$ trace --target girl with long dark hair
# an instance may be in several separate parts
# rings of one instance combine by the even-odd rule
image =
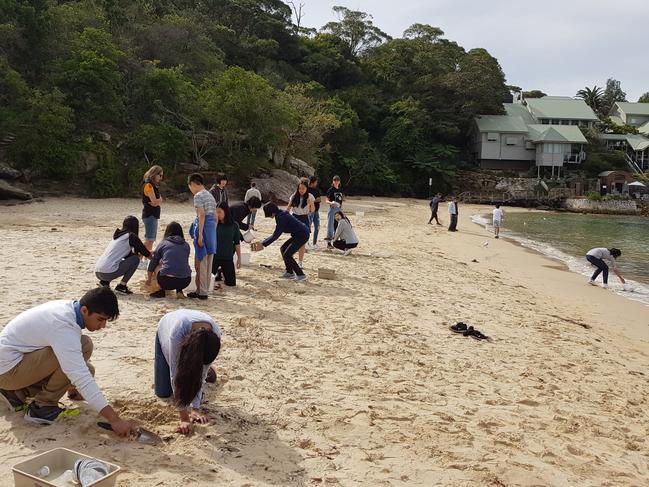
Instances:
[[[208,423],[208,417],[199,410],[203,396],[203,385],[211,369],[210,364],[217,358],[221,344],[221,330],[214,320],[206,313],[188,309],[180,309],[164,315],[158,325],[155,344],[154,379],[155,394],[161,398],[173,397],[173,401],[179,412],[180,424],[177,431],[183,434],[191,433],[193,423],[204,424]],[[212,368],[213,382],[217,379]]]
[[[299,183],[296,192],[290,197],[286,212],[292,213],[294,217],[304,224],[310,232],[310,228],[309,215],[315,211],[315,198],[309,191],[309,179],[302,179]],[[302,269],[306,245],[306,244],[298,250],[298,264]]]
[[[334,217],[338,225],[337,226],[333,239],[333,246],[337,249],[343,251],[345,256],[349,255],[353,249],[357,247],[359,242],[357,237],[347,216],[340,210]]]
[[[147,282],[149,285],[154,275],[160,287],[159,291],[149,294],[154,298],[161,298],[165,297],[165,291],[170,290],[176,290],[176,297],[184,297],[183,291],[191,282],[191,269],[189,265],[190,247],[185,240],[182,226],[176,222],[171,222],[166,228],[163,241],[157,246],[149,264]]]
[[[213,262],[212,272],[218,276],[221,272],[225,286],[236,286],[236,275],[235,266],[233,258],[235,253],[237,254],[237,268],[241,267],[241,254],[240,247],[241,233],[238,224],[233,220],[231,211],[227,202],[222,202],[217,205],[215,214],[217,221],[216,235],[217,249]]]

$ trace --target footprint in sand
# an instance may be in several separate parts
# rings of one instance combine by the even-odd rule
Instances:
[[[538,402],[533,400],[527,399],[523,399],[525,400],[518,401],[518,404],[536,407],[534,406],[539,406],[541,403]]]

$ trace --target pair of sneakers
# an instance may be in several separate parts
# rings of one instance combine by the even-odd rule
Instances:
[[[590,279],[588,283],[593,286],[597,286],[597,285],[594,280]],[[608,289],[609,287],[610,286],[606,283],[604,283],[603,286],[604,289]]]
[[[291,273],[287,272],[280,276],[280,278],[290,280],[300,281],[304,281],[307,280],[307,276],[305,274],[299,275],[294,274],[296,273]]]
[[[7,407],[15,412],[25,411],[24,419],[28,422],[36,424],[47,425],[53,424],[58,418],[65,417],[78,416],[81,412],[76,408],[68,409],[57,406],[39,406],[34,402],[28,405],[17,396],[14,391],[4,390],[0,389],[0,398],[7,406]]]

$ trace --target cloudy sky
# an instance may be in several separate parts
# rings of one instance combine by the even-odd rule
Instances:
[[[305,4],[303,26],[320,27],[335,18],[331,9],[335,4],[373,14],[375,24],[393,37],[400,36],[407,27],[414,23],[426,23],[443,28],[446,38],[455,41],[467,49],[474,47],[484,47],[499,60],[506,74],[508,83],[520,86],[525,90],[540,89],[548,94],[572,96],[584,86],[603,86],[609,76],[620,80],[629,101],[636,101],[641,94],[649,90],[649,0],[361,0],[300,0]]]

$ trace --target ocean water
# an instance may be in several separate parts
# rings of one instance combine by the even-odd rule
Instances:
[[[501,235],[515,240],[525,246],[565,263],[571,271],[590,277],[594,269],[585,259],[586,252],[595,247],[615,247],[622,250],[622,255],[618,260],[618,268],[627,281],[628,286],[623,286],[612,272],[608,278],[612,289],[628,298],[643,302],[649,306],[649,218],[632,216],[596,215],[565,213],[539,212],[508,213],[504,207],[505,214],[504,227],[501,231]],[[491,215],[475,215],[472,220],[477,224],[491,228]],[[598,280],[601,285],[601,276]]]

